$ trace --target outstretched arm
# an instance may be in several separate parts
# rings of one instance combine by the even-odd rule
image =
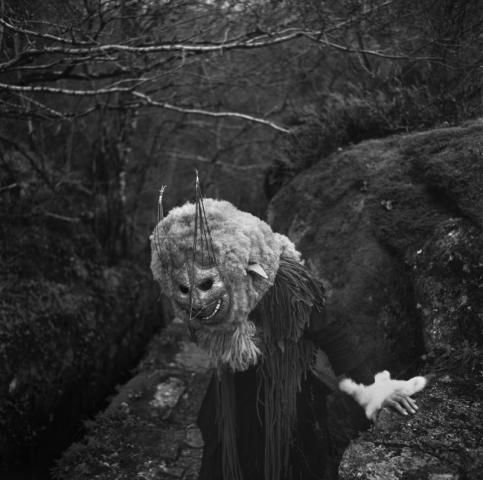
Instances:
[[[358,343],[344,323],[343,319],[334,314],[328,318],[326,312],[314,309],[312,314],[309,332],[316,345],[326,353],[337,376],[342,376],[339,385],[340,390],[351,395],[364,410],[367,418],[374,420],[381,408],[389,407],[394,409],[403,415],[414,414],[418,409],[415,400],[410,397],[425,386],[427,382],[424,377],[415,377],[407,381],[391,380],[389,372],[381,372],[374,377],[369,370],[362,356]]]

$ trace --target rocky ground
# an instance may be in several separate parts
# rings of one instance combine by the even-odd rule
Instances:
[[[173,323],[152,341],[146,356],[139,366],[135,375],[127,384],[123,385],[106,410],[86,425],[88,434],[79,442],[71,445],[54,468],[54,477],[58,480],[133,480],[196,479],[200,464],[202,441],[196,422],[196,417],[210,376],[206,357],[188,338],[186,330],[182,324]]]
[[[416,416],[406,418],[384,409],[375,426],[354,441],[345,452],[339,470],[340,480],[478,480],[482,478],[483,466],[483,383],[482,377],[464,378],[449,374],[439,378],[417,398],[419,410]]]

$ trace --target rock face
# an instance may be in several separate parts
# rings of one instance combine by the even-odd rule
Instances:
[[[1,224],[0,288],[1,292],[0,313],[0,449],[0,468],[27,458],[34,464],[56,454],[78,428],[79,418],[97,406],[111,390],[121,374],[135,362],[155,329],[160,327],[162,320],[155,303],[156,294],[149,274],[129,264],[108,266],[93,236],[79,224],[60,222],[38,224],[30,222],[26,225],[16,222]]]
[[[327,289],[329,310],[345,319],[360,339],[369,361],[375,369],[390,368],[394,377],[407,377],[416,369],[435,374],[438,380],[419,396],[420,411],[410,419],[383,411],[376,425],[350,444],[344,454],[339,471],[341,480],[434,480],[479,479],[483,470],[482,418],[483,326],[483,122],[479,121],[464,126],[365,142],[332,155],[298,176],[275,196],[269,207],[269,220],[275,230],[285,233],[295,241],[309,265],[323,280]]]
[[[481,343],[483,332],[481,296],[483,203],[483,122],[476,122],[465,126],[365,142],[329,156],[298,176],[275,196],[269,207],[268,218],[275,230],[286,234],[295,241],[309,265],[324,281],[328,294],[328,307],[340,316],[345,317],[361,340],[368,357],[377,369],[388,366],[407,367],[409,358],[416,359],[427,350],[439,345],[458,344],[463,341]]]
[[[480,229],[462,220],[451,219],[438,225],[433,234],[421,249],[416,254],[413,270],[416,306],[420,315],[426,349],[430,352],[443,349],[449,346],[457,347],[467,344],[481,345],[483,341],[483,243]]]

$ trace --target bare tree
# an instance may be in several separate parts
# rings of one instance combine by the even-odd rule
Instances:
[[[196,166],[204,168],[207,193],[226,196],[246,208],[260,203],[260,190],[266,168],[281,157],[287,139],[298,142],[302,125],[330,116],[335,101],[330,95],[342,96],[344,108],[355,98],[360,104],[369,91],[388,125],[384,132],[395,131],[401,126],[389,119],[395,99],[405,85],[429,85],[437,97],[436,71],[440,80],[452,71],[453,93],[478,98],[482,90],[475,78],[481,75],[481,52],[475,39],[479,22],[475,2],[444,2],[446,6],[435,6],[430,0],[409,5],[401,0],[353,1],[302,1],[280,2],[257,1],[117,0],[53,0],[46,2],[1,0],[0,5],[0,111],[4,120],[0,132],[4,157],[14,149],[59,196],[59,185],[68,185],[91,197],[95,228],[110,246],[114,258],[126,251],[130,236],[129,220],[135,213],[142,226],[150,222],[143,212],[146,190],[151,196],[156,183],[176,183],[179,187],[171,198],[173,203],[189,197],[188,187],[178,181]],[[451,5],[458,18],[451,29],[444,17]],[[61,214],[44,205],[38,208],[41,214]],[[84,212],[72,211],[73,219]],[[456,56],[466,48],[467,55]],[[314,159],[321,151],[314,148]]]

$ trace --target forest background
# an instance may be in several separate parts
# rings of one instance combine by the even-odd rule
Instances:
[[[482,114],[482,9],[479,0],[308,1],[52,0],[48,2],[0,0],[0,215],[8,221],[40,222],[48,218],[68,223],[83,223],[91,227],[111,262],[145,251],[161,184],[166,184],[165,209],[193,198],[194,168],[199,170],[205,195],[228,199],[239,207],[263,216],[268,200],[297,173],[336,149],[360,140],[458,122]]]

